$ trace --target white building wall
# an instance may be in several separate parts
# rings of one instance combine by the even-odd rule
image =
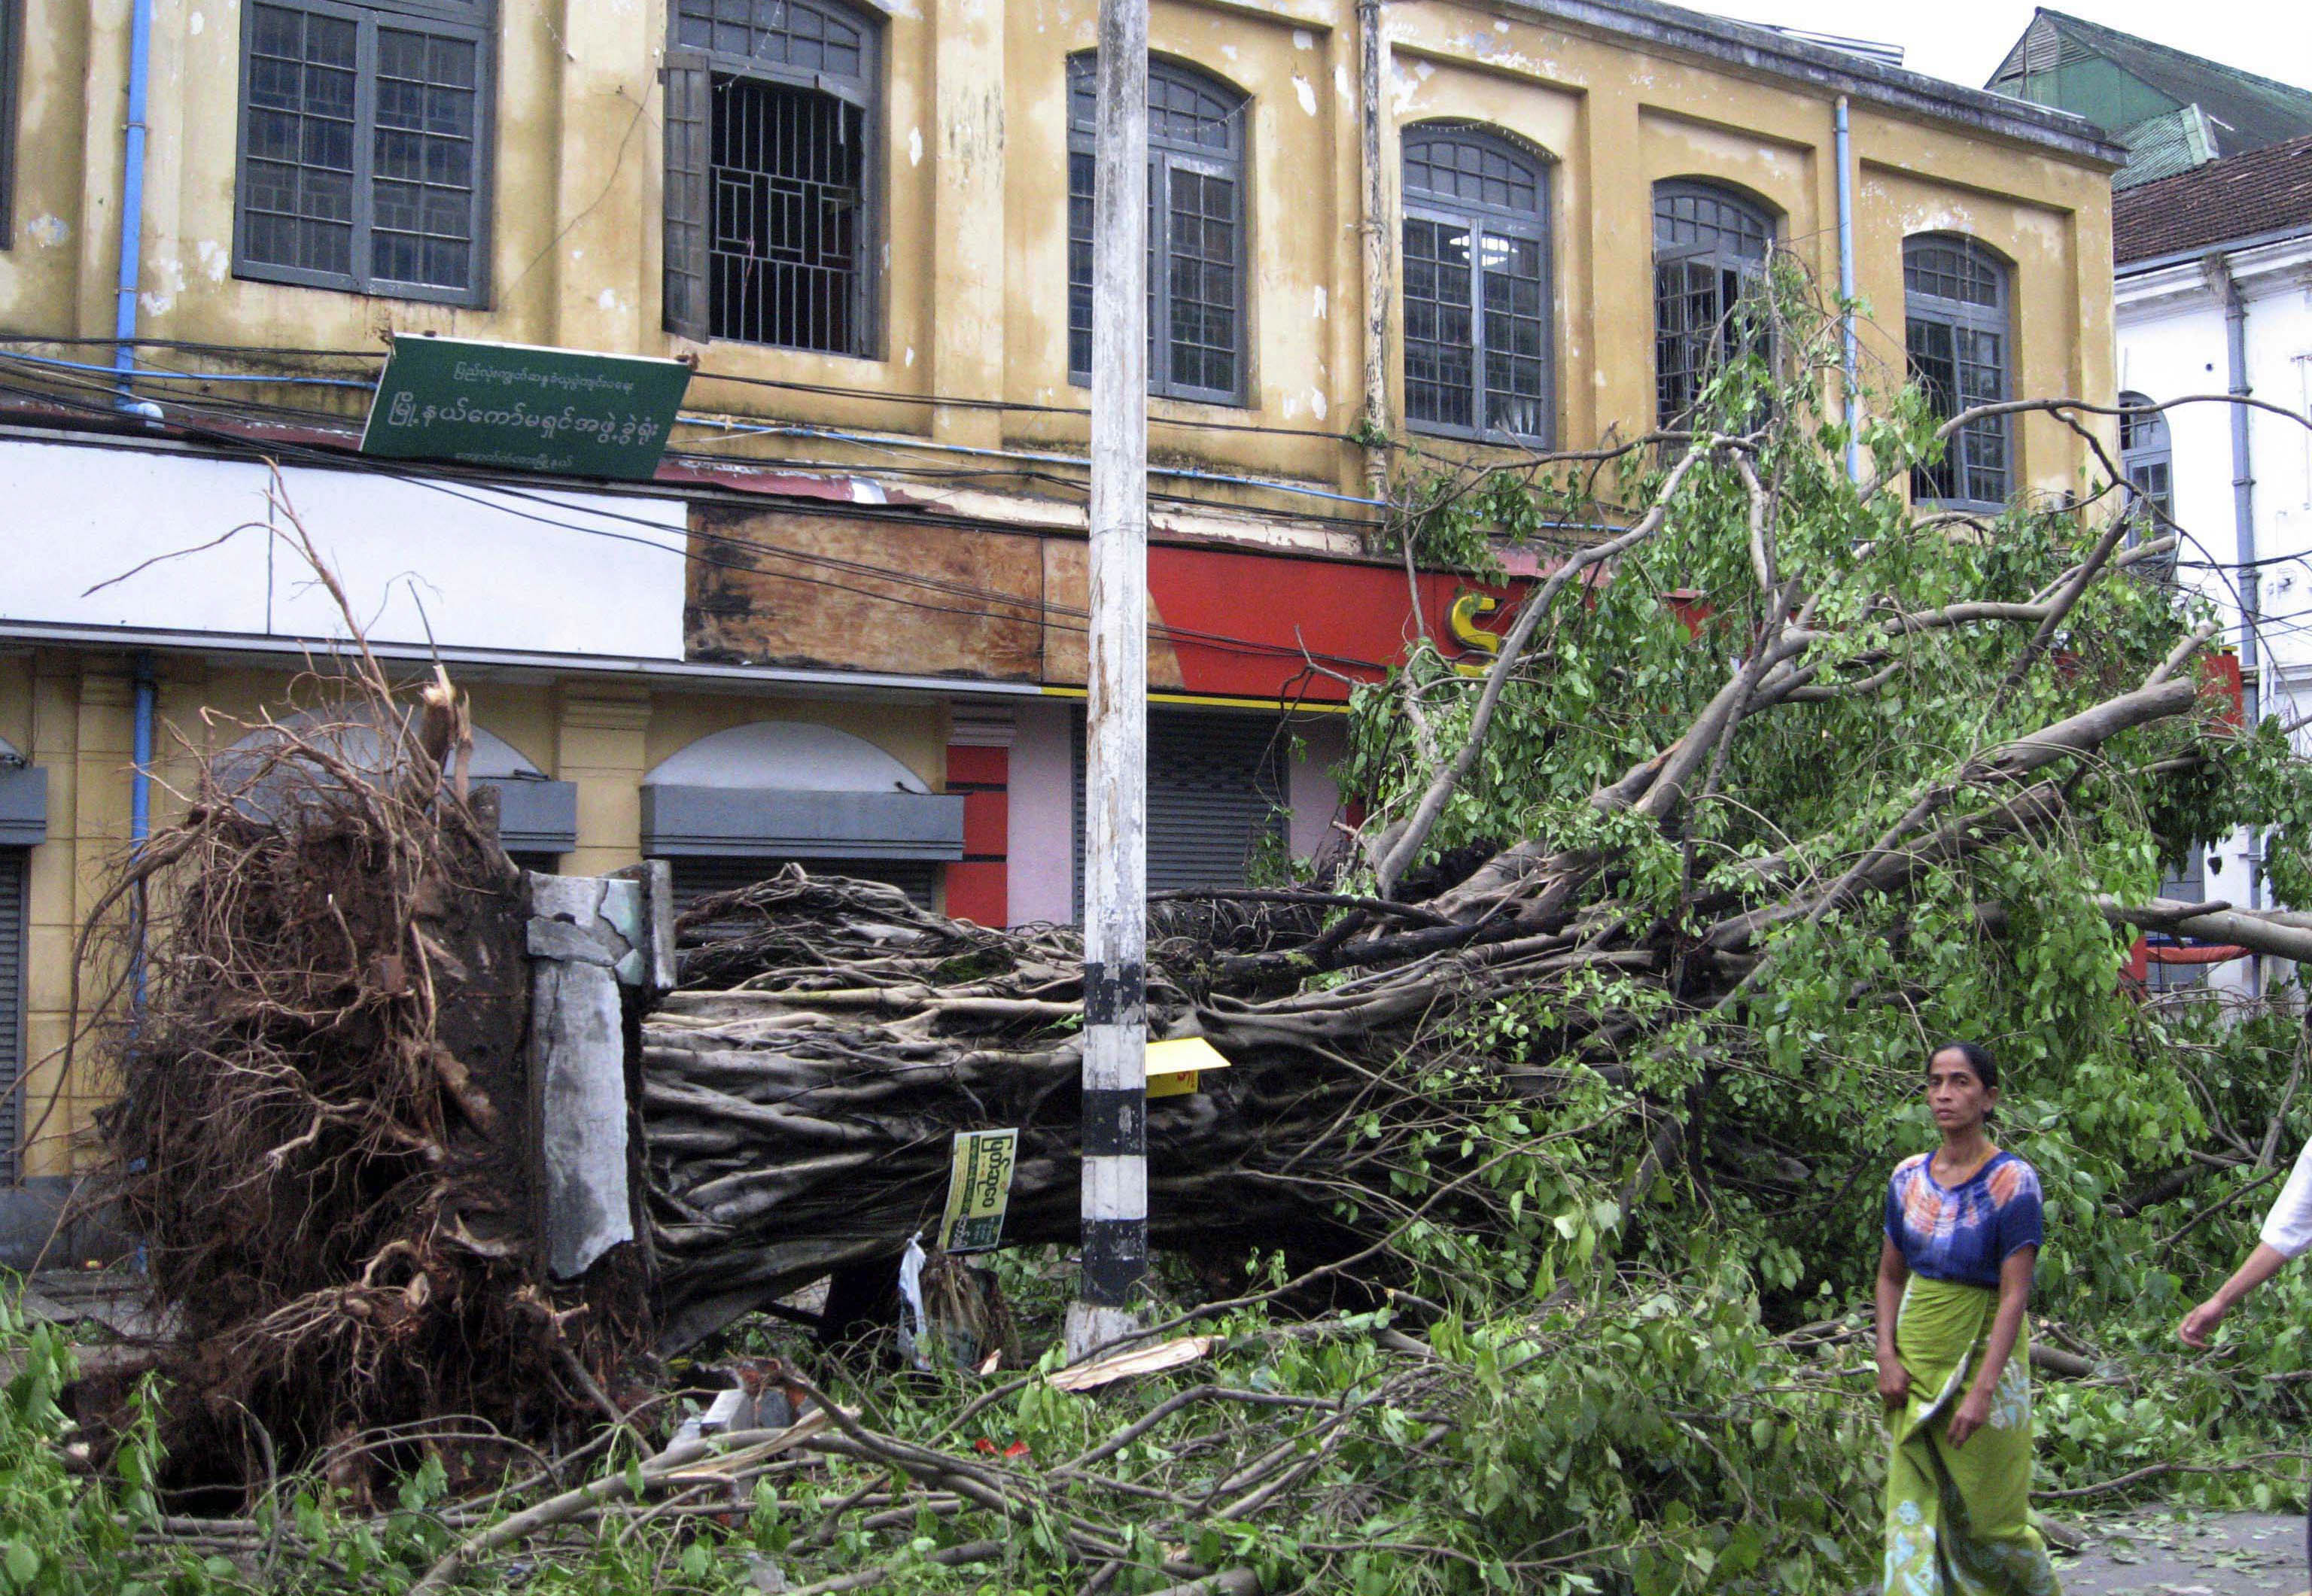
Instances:
[[[353,470],[285,467],[277,493],[265,465],[169,450],[7,440],[0,442],[0,512],[9,534],[0,555],[0,623],[269,639],[343,639],[347,632],[335,604],[284,536],[292,510],[346,589],[354,611],[372,641],[630,659],[682,659],[687,508],[680,499],[537,490],[504,490]]]
[[[2264,713],[2292,721],[2312,712],[2312,430],[2288,416],[2251,410],[2249,445],[2261,622],[2256,637]],[[2194,395],[2222,395],[2229,386],[2225,304],[2204,264],[2194,260],[2122,273],[2116,285],[2119,388],[2163,402]],[[2242,542],[2235,512],[2230,404],[2185,405],[2168,412],[2175,515],[2185,538],[2177,576],[2210,601],[2222,620],[2224,641],[2240,644]],[[2231,252],[2228,266],[2246,305],[2245,340],[2251,397],[2312,415],[2312,237]],[[2241,833],[2208,849],[2207,895],[2246,905],[2263,899],[2249,885],[2250,837]],[[2218,987],[2245,992],[2252,979],[2243,960],[2214,969],[2211,978]],[[2298,733],[2299,744],[2312,753],[2312,731]]]

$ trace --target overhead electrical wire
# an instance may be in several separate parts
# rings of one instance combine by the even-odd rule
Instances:
[[[511,497],[571,510],[547,493],[513,487],[494,480],[472,484],[495,498],[463,492],[442,476],[422,474],[368,457],[350,455],[300,443],[255,440],[179,422],[171,423],[189,435],[237,449],[298,458],[302,462],[371,472],[551,528],[635,545],[705,566],[843,592],[923,612],[1047,626],[1067,632],[1089,632],[1085,611],[1034,598],[924,577],[919,572],[850,560],[716,531],[692,531],[642,517],[589,508],[587,515],[646,528],[660,536],[652,537],[569,521],[495,501]],[[1336,655],[1160,623],[1150,632],[1169,641],[1239,654],[1379,670],[1384,663]],[[980,602],[978,608],[935,604],[799,572],[763,571],[754,561],[717,558],[686,545],[692,537],[849,575]],[[0,390],[67,405],[92,415],[110,415],[109,404],[76,403],[68,397],[0,380]],[[686,547],[662,541],[669,534],[684,536]],[[978,527],[966,518],[950,518],[953,525]],[[846,510],[867,511],[876,507],[846,505]],[[908,511],[908,523],[922,524],[923,518]]]
[[[1041,455],[1029,451],[995,451],[985,458],[1022,460],[1023,466],[944,473],[937,467],[889,463],[865,467],[853,461],[748,458],[684,447],[667,449],[668,458],[701,465],[742,465],[764,468],[817,469],[854,475],[869,473],[924,476],[985,477],[1001,475],[1050,485],[1074,495],[1085,492],[1084,485],[1033,468],[1034,464],[1085,464],[1071,457]],[[306,426],[341,429],[357,419],[346,413],[241,397],[167,395],[171,406],[239,423],[262,417]],[[961,446],[939,445],[908,438],[828,433],[825,440],[893,452],[913,448],[961,450]],[[1314,510],[1295,510],[1294,519],[1368,534],[1373,525],[1371,516],[1350,516]],[[1299,484],[1205,474],[1203,479],[1265,491],[1335,498],[1344,497]],[[1198,496],[1151,493],[1153,501],[1207,508],[1241,508]],[[0,350],[0,364],[23,361],[39,370],[75,369],[66,364]],[[60,370],[53,380],[69,386],[74,380]]]
[[[985,397],[897,391],[766,377],[712,369],[701,364],[694,367],[694,379],[820,397],[921,406],[985,410],[1090,419],[1090,408]],[[276,347],[140,338],[127,341],[136,347],[162,348],[223,358],[258,360],[281,358],[349,360],[382,364],[388,354],[374,349]],[[1355,444],[1360,440],[1344,432],[1200,417],[1152,414],[1150,424],[1182,429],[1261,434]],[[26,334],[0,334],[0,344],[41,344],[59,346],[116,347],[120,340],[99,337],[54,337]]]
[[[856,434],[807,424],[749,424],[733,437],[764,435],[829,440],[895,450],[914,449],[1089,467],[1090,461],[1081,457],[945,443],[934,440]],[[1152,464],[1146,468],[1151,475],[1258,489],[1379,509],[1388,508],[1387,501],[1279,480],[1238,476]],[[683,414],[677,419],[693,424],[720,424]]]
[[[682,423],[730,429],[731,437],[767,436],[829,441],[892,452],[914,450],[1089,469],[1089,461],[1079,457],[1040,451],[959,445],[907,436],[863,434],[793,423],[753,423],[745,420],[685,413],[676,418]],[[1387,502],[1289,481],[1151,465],[1151,475],[1384,510]],[[229,382],[371,390],[374,382],[320,376],[185,372],[146,367],[133,373],[137,379],[168,382]],[[350,418],[342,413],[250,400],[235,402],[248,409],[338,425]],[[64,371],[111,374],[115,369],[0,350],[0,359]],[[705,453],[695,448],[679,452],[688,458],[724,460],[730,458]],[[1038,472],[1022,471],[1011,473],[1034,480],[1050,480]],[[197,402],[180,394],[171,401],[184,406]],[[1295,433],[1299,437],[1328,438],[1333,434]],[[876,469],[897,471],[905,467],[886,465]]]

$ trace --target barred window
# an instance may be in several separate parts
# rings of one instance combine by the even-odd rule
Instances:
[[[494,8],[489,0],[377,0],[363,5],[328,0],[266,0],[245,8],[234,268],[239,276],[396,297],[478,305],[486,301],[487,144]]]
[[[1980,242],[1957,235],[1921,235],[1905,240],[1905,341],[1910,379],[1923,389],[1935,414],[1947,420],[1966,409],[2011,397],[2008,268]],[[2012,482],[2012,418],[1996,415],[1972,423],[1950,437],[1941,460],[1913,469],[1913,500],[1964,508],[1999,509],[2009,500]]]
[[[1546,442],[1554,435],[1546,172],[1540,161],[1494,135],[1464,125],[1417,127],[1405,135],[1402,161],[1406,406],[1409,422],[1425,430],[1474,437],[1502,435]]]
[[[698,339],[719,338],[854,356],[874,353],[870,143],[876,120],[876,33],[864,16],[833,0],[675,0],[667,78],[666,321],[670,329]]]
[[[1729,189],[1694,180],[1657,183],[1654,192],[1657,418],[1663,427],[1677,426],[1686,419],[1708,383],[1730,356],[1764,348],[1765,328],[1748,313],[1754,289],[1763,279],[1774,236],[1773,222],[1757,205]]]
[[[1243,209],[1244,98],[1230,88],[1178,64],[1152,58],[1149,64],[1149,371],[1152,394],[1231,405],[1243,403],[1247,369],[1243,284],[1246,249]],[[1090,381],[1095,92],[1095,57],[1085,52],[1069,61],[1069,366],[1072,380],[1086,387]]]
[[[2173,516],[2172,458],[2168,428],[2163,413],[2154,411],[2127,412],[2153,403],[2147,395],[2131,392],[2121,394],[2120,442],[2122,472],[2142,496],[2138,507],[2149,506],[2150,513],[2141,513],[2146,535],[2159,536],[2158,528]]]

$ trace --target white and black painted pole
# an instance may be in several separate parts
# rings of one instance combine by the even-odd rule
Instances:
[[[1148,0],[1100,0],[1098,34],[1094,205],[1085,870],[1085,935],[1081,1279],[1064,1329],[1071,1360],[1137,1330],[1136,1304],[1147,1260],[1145,1033],[1147,76]]]

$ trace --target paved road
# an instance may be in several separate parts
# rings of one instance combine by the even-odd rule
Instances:
[[[2241,1513],[2177,1519],[2168,1515],[2140,1515],[2092,1521],[2080,1526],[2089,1533],[2091,1542],[2080,1554],[2058,1560],[2064,1596],[2295,1596],[2308,1588],[2304,1522],[2300,1517]]]

